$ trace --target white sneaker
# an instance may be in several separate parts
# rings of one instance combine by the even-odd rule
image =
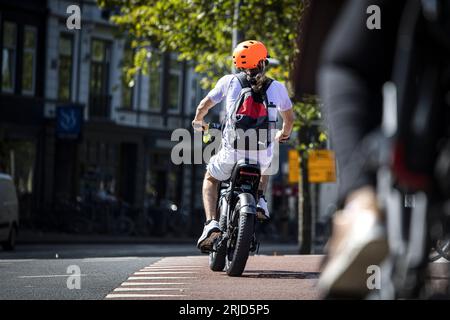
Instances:
[[[261,196],[259,199],[257,206],[257,218],[261,220],[266,220],[270,219],[270,216],[268,208],[267,202],[264,196]]]
[[[212,219],[209,223],[204,226],[203,232],[199,239],[198,238],[197,247],[203,252],[207,252],[211,251],[215,240],[221,235],[221,230],[220,230],[218,221]]]
[[[369,210],[359,210],[351,213],[349,209],[337,213],[333,221],[333,233],[328,245],[329,249],[328,258],[323,268],[317,285],[323,296],[328,297],[338,296],[362,299],[368,294],[369,290],[367,285],[368,273],[368,267],[375,265],[380,265],[387,255],[389,250],[386,236],[384,228],[381,224]]]

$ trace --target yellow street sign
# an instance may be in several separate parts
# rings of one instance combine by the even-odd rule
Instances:
[[[292,149],[288,151],[288,161],[289,165],[288,180],[289,183],[297,183],[299,182],[300,172],[300,162],[298,150]]]
[[[310,150],[308,156],[308,179],[310,183],[317,183],[334,182],[336,181],[335,158],[335,153],[330,150]]]

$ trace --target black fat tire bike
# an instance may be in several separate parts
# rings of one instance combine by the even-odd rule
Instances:
[[[245,268],[250,252],[255,252],[258,246],[255,231],[255,225],[257,221],[257,209],[256,205],[257,201],[257,193],[261,175],[259,164],[252,164],[246,159],[237,162],[234,167],[230,180],[220,183],[217,211],[220,214],[219,225],[223,233],[215,242],[209,256],[209,261],[210,269],[214,271],[223,271],[224,269],[229,276],[241,276]]]

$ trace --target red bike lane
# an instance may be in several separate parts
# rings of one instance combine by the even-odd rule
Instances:
[[[214,272],[209,269],[208,262],[208,256],[199,256],[171,257],[163,258],[157,262],[138,271],[133,274],[115,290],[106,296],[106,299],[129,299],[212,300],[285,300],[318,299],[319,295],[316,286],[319,275],[319,267],[322,256],[318,255],[294,255],[272,256],[260,255],[250,256],[244,272],[241,277],[230,277],[224,272]]]

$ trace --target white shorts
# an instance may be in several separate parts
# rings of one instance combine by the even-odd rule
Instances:
[[[222,147],[218,152],[218,153],[211,157],[209,162],[207,166],[207,170],[212,177],[220,181],[224,181],[230,178],[233,169],[236,162],[242,159],[248,158],[250,162],[259,163],[261,170],[262,175],[267,174],[266,170],[267,171],[271,164],[273,156],[273,151],[271,147],[266,150],[254,151],[250,151],[246,152],[241,150],[227,149]]]

